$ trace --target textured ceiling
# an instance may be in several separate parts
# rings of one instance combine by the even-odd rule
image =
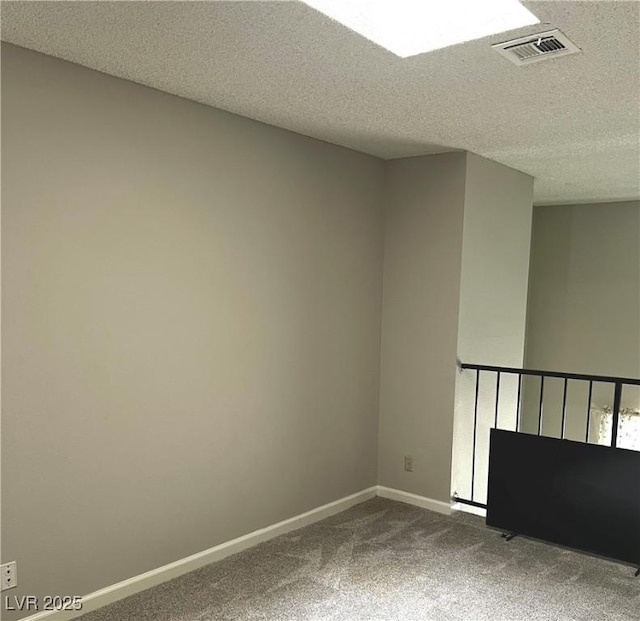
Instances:
[[[535,203],[574,202],[640,197],[640,2],[539,1],[523,3],[545,23],[402,60],[298,2],[63,2],[1,2],[1,39],[277,126],[388,159],[454,149],[466,149],[535,176]],[[490,49],[489,44],[558,26],[584,53],[522,67],[513,65]]]

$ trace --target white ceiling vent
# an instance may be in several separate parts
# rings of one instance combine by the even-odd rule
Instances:
[[[516,65],[524,65],[543,60],[580,52],[581,50],[560,31],[555,29],[549,31],[493,45],[491,47]]]

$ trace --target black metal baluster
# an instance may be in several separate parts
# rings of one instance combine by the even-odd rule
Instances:
[[[612,432],[611,447],[617,447],[617,436],[619,421],[619,413],[621,404],[622,396],[622,383],[618,382],[615,384],[614,395],[614,399],[612,417]]]
[[[497,429],[499,419],[501,375],[505,373],[517,375],[518,381],[515,423],[515,431],[519,433],[521,426],[527,426],[525,419],[525,411],[523,382],[526,377],[540,377],[538,420],[538,436],[542,436],[544,424],[544,385],[547,378],[563,379],[561,434],[559,438],[564,439],[567,434],[569,412],[567,408],[569,380],[588,382],[588,397],[585,442],[590,443],[591,412],[594,383],[603,383],[614,386],[614,411],[613,415],[611,445],[615,447],[617,443],[617,430],[620,424],[620,409],[625,385],[640,386],[640,378],[632,378],[590,375],[557,371],[547,371],[509,367],[460,363],[460,369],[475,370],[475,400],[474,404],[471,476],[471,499],[462,498],[454,494],[455,502],[486,509],[486,504],[475,500],[475,481],[478,458],[485,460],[486,455],[478,456],[478,434],[483,433],[486,423],[485,419],[479,420],[485,413],[479,411],[479,387],[481,372],[496,373],[496,397],[494,417],[494,425]]]
[[[517,399],[516,422],[516,432],[519,431],[520,426],[521,404],[521,398],[522,378],[522,374],[518,374],[518,386]]]
[[[494,428],[498,428],[499,401],[500,379],[501,375],[499,371],[497,374],[496,385],[495,411],[495,415]]]
[[[564,380],[563,394],[562,411],[561,434],[561,439],[564,439],[565,433],[566,410],[567,390],[567,385],[568,381],[566,377]]]
[[[475,467],[476,455],[477,427],[478,410],[479,388],[479,380],[480,370],[476,369],[475,399],[474,406],[474,420],[473,437],[472,460],[471,483],[471,501],[473,501],[474,497]]]
[[[593,381],[590,379],[589,384],[588,400],[587,415],[587,420],[586,433],[585,442],[588,443],[589,441],[590,424],[591,412],[591,406],[593,387]]]
[[[540,383],[539,407],[538,416],[538,436],[540,436],[542,432],[542,424],[543,408],[544,386],[544,376],[541,376]]]

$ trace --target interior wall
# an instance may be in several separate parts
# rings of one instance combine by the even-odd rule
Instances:
[[[465,194],[466,153],[447,153],[388,162],[385,191],[384,289],[381,362],[379,451],[378,484],[447,502],[450,496],[451,456],[462,245],[463,213]],[[414,472],[404,472],[404,455],[413,457]]]
[[[2,507],[3,561],[18,560],[20,586],[9,595],[85,594],[376,484],[382,268],[381,160],[235,116],[27,50],[2,44],[2,300],[3,332]],[[435,241],[460,224],[442,205],[432,224],[443,223]],[[457,285],[433,267],[434,280],[453,301]],[[425,290],[427,312],[438,308],[446,320],[451,306]],[[455,252],[442,240],[432,256],[451,260],[455,275]]]
[[[640,372],[640,200],[627,202],[552,206],[536,206],[534,210],[530,293],[528,311],[526,362],[529,367],[580,373],[638,378]],[[568,438],[584,440],[586,436],[588,388],[585,383],[574,381],[568,387],[566,433]],[[546,386],[543,406],[543,433],[557,436],[561,435],[562,381],[550,382]],[[539,385],[538,381],[528,392],[525,421],[530,432],[537,428]],[[612,405],[612,388],[601,384],[594,384],[593,399],[594,405]],[[626,389],[623,393],[623,407],[640,407],[640,389]],[[598,420],[592,417],[589,434],[592,441],[596,441]]]
[[[468,154],[466,174],[457,352],[460,362],[522,368],[524,359],[528,282],[532,220],[533,180],[531,176],[473,154]],[[476,372],[467,370],[457,375],[452,487],[451,491],[469,499],[471,491],[470,475],[472,470],[473,425]],[[496,373],[482,373],[480,378],[475,470],[476,474],[475,499],[482,503],[486,497],[489,438],[488,430],[495,422]],[[516,421],[518,384],[517,375],[501,375],[500,394],[498,405],[498,424],[500,428],[514,429]]]

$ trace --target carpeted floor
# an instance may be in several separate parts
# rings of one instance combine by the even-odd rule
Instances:
[[[640,583],[630,567],[522,538],[506,543],[497,532],[485,528],[482,519],[466,514],[447,516],[377,497],[323,521],[272,540],[251,549],[81,617],[82,621],[149,621],[278,620],[313,621],[512,620],[595,621],[640,620]]]

